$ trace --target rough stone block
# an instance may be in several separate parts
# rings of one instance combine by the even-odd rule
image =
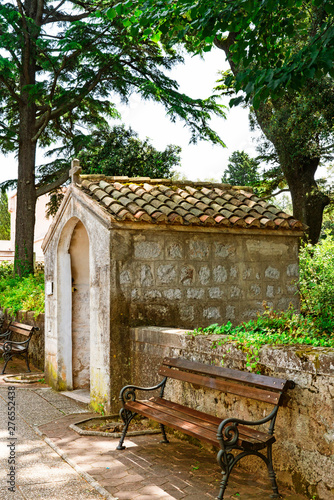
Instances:
[[[241,297],[242,293],[242,290],[237,286],[231,286],[230,291],[230,297],[233,298],[237,298]]]
[[[194,299],[198,300],[203,299],[204,295],[204,289],[200,288],[188,288],[186,294],[188,299]]]
[[[226,281],[227,277],[227,272],[224,266],[219,265],[213,268],[213,273],[214,281],[217,283],[222,283]]]
[[[260,295],[261,293],[261,288],[260,286],[256,284],[252,284],[250,288],[251,292],[251,295],[256,296]]]
[[[235,279],[237,278],[238,274],[238,268],[236,266],[232,266],[230,269],[229,274],[230,274],[230,278]]]
[[[144,295],[144,299],[149,300],[151,300],[160,299],[162,296],[161,292],[158,290],[150,289],[152,290],[147,290]]]
[[[120,274],[120,283],[121,285],[125,285],[130,284],[132,280],[131,279],[131,272],[128,270],[123,270]]]
[[[176,242],[171,242],[173,243],[167,244],[166,253],[166,255],[168,259],[176,260],[183,259],[184,255],[183,254],[183,248],[181,244]]]
[[[180,289],[169,289],[163,291],[163,296],[169,300],[180,300],[182,297],[182,293]]]
[[[158,242],[146,241],[140,241],[138,242],[134,242],[134,254],[135,258],[140,259],[156,259],[161,256],[162,250],[162,246]]]
[[[223,295],[224,293],[222,289],[218,287],[212,287],[208,289],[209,297],[212,299],[220,299]]]
[[[209,246],[208,242],[195,240],[196,241],[190,241],[189,244],[189,251],[188,253],[190,258],[193,259],[200,260],[204,260],[208,259],[209,255]]]
[[[189,265],[186,265],[182,267],[180,275],[180,282],[184,285],[190,285],[193,283],[194,279],[195,271],[193,267]]]
[[[278,280],[280,277],[280,271],[277,269],[271,266],[268,266],[265,271],[265,277],[268,278]]]
[[[297,277],[298,279],[299,273],[299,267],[297,263],[293,263],[293,264],[288,265],[287,270],[287,276],[292,277]]]
[[[180,319],[184,321],[189,321],[189,322],[194,320],[194,307],[190,305],[184,304],[186,305],[180,305],[179,310],[180,315]]]
[[[150,266],[151,265],[143,265],[141,266],[140,277],[140,281],[142,286],[145,287],[152,286],[152,285],[154,281],[152,270]]]
[[[235,246],[231,244],[223,244],[219,242],[214,242],[214,256],[217,258],[231,258],[235,256],[236,250]]]
[[[176,270],[174,265],[170,264],[165,264],[167,265],[160,265],[157,270],[157,273],[158,281],[163,284],[169,284],[175,282],[176,278]]]
[[[230,305],[226,306],[226,319],[229,320],[234,320],[235,318],[235,308],[236,307]]]
[[[203,317],[210,320],[218,320],[220,317],[221,319],[220,309],[217,307],[208,307],[203,310]]]
[[[201,267],[198,274],[200,283],[203,285],[207,285],[209,283],[210,277],[211,272],[208,266],[205,266]]]

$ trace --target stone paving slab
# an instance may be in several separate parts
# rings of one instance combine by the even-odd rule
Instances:
[[[69,428],[70,424],[83,420],[83,415],[64,416],[56,421],[39,426],[39,430],[44,434],[69,457],[114,496],[120,500],[206,500],[217,498],[221,476],[214,452],[203,450],[187,442],[171,437],[169,444],[160,444],[160,435],[137,436],[125,441],[126,449],[122,451],[115,450],[119,441],[108,437],[80,436]],[[231,476],[224,498],[228,500],[268,500],[272,492],[268,479],[262,476],[250,477],[241,467],[236,467]],[[306,500],[303,496],[297,495],[284,488],[279,488],[285,500]]]
[[[77,414],[89,414],[87,408],[62,396],[48,388],[41,388],[41,384],[25,387],[13,384],[5,384],[0,375],[0,500],[33,500],[37,499],[46,500],[88,500],[105,499],[107,495],[103,495],[80,475],[77,471],[62,459],[34,430],[33,425],[57,420],[65,415],[75,412]],[[9,438],[7,426],[8,416],[8,389],[11,385],[15,386],[15,476],[15,492],[8,491],[8,476]]]

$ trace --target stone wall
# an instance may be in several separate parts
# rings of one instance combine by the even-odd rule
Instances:
[[[296,492],[304,494],[311,498],[318,498],[322,500],[334,500],[334,349],[314,348],[306,346],[291,347],[265,346],[260,353],[260,366],[262,374],[290,379],[296,382],[296,389],[288,391],[283,404],[278,413],[276,428],[277,441],[274,445],[274,462],[278,477],[279,484],[286,484],[293,487]],[[163,356],[175,356],[217,365],[223,360],[226,367],[245,370],[245,354],[230,345],[211,347],[218,336],[192,336],[181,330],[153,327],[131,329],[132,355],[132,382],[139,385],[150,386],[158,381],[157,370]],[[267,410],[264,405],[246,399],[222,395],[218,392],[183,386],[180,382],[172,381],[167,388],[166,396],[197,409],[222,417],[236,415],[246,419],[259,418]],[[266,471],[259,467],[259,462],[253,457],[242,463],[247,468]]]
[[[37,318],[35,318],[35,313],[30,311],[20,311],[13,317],[9,314],[7,309],[3,311],[5,319],[5,325],[11,320],[37,327],[39,328],[39,331],[34,333],[29,345],[29,361],[37,368],[44,371],[44,349],[45,343],[44,314],[39,314]],[[25,340],[22,335],[17,334],[13,334],[13,340],[20,341]],[[8,372],[10,369],[10,361],[8,367],[6,371]]]
[[[274,231],[214,231],[203,228],[199,231],[180,229],[155,230],[151,227],[140,232],[136,230],[116,231],[112,232],[113,246],[112,261],[117,263],[119,295],[128,305],[129,323],[134,326],[146,324],[189,328],[230,321],[237,323],[251,319],[263,308],[263,301],[267,301],[268,305],[278,310],[286,309],[291,303],[298,308],[298,299],[295,281],[298,276],[298,238],[292,234],[288,235]]]

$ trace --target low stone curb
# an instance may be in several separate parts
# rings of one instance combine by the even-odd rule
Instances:
[[[54,444],[52,440],[46,436],[43,432],[41,432],[38,426],[34,425],[33,427],[36,434],[40,437],[66,462],[84,479],[100,494],[105,497],[105,500],[118,500],[118,498],[112,495],[104,488],[90,475],[85,471],[71,459],[67,455],[66,453],[61,450],[58,446]]]
[[[68,427],[80,435],[93,436],[100,436],[107,437],[115,439],[116,438],[121,438],[123,432],[116,432],[110,433],[112,432],[96,431],[91,431],[82,429],[77,425],[92,420],[98,420],[98,416],[93,418],[90,418],[79,421],[73,424],[70,424]],[[132,436],[147,435],[154,434],[158,434],[162,432],[157,429],[146,429],[148,430],[130,431],[127,432],[127,437]],[[110,418],[114,417],[118,417],[118,413],[114,415],[107,416]],[[102,416],[101,421],[103,417]]]
[[[38,378],[39,379],[44,379],[44,373],[41,373],[37,372],[35,373],[21,373],[13,375],[9,375],[3,378],[4,382],[8,383],[27,384],[31,384],[39,382]],[[20,379],[18,377],[24,377]]]

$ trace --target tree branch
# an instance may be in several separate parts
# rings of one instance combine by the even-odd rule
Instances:
[[[102,76],[104,72],[110,66],[106,66],[101,68],[97,74],[95,79],[89,83],[86,87],[82,89],[82,93],[73,99],[72,102],[64,104],[59,108],[52,111],[50,116],[50,120],[57,118],[62,115],[66,111],[70,111],[80,103],[86,96],[90,92],[95,88],[100,81]]]
[[[60,14],[54,13],[53,17],[49,17],[47,21],[43,20],[43,25],[51,23],[60,22],[71,22],[78,21],[82,19],[87,18],[91,13],[91,11],[85,11],[87,12],[81,14],[75,15],[70,15],[64,14],[58,13]]]
[[[17,102],[22,103],[22,102],[19,95],[17,94],[16,93],[14,89],[10,86],[4,77],[0,75],[0,80],[5,86],[7,88],[11,95]]]
[[[36,198],[37,198],[45,194],[58,187],[59,187],[66,182],[69,178],[69,172],[70,168],[57,179],[49,184],[40,186],[37,186],[36,191]]]
[[[276,193],[268,195],[269,196],[261,196],[261,198],[265,200],[268,199],[269,199],[278,195],[284,192],[290,192],[290,189],[286,188],[284,189],[282,189]]]

